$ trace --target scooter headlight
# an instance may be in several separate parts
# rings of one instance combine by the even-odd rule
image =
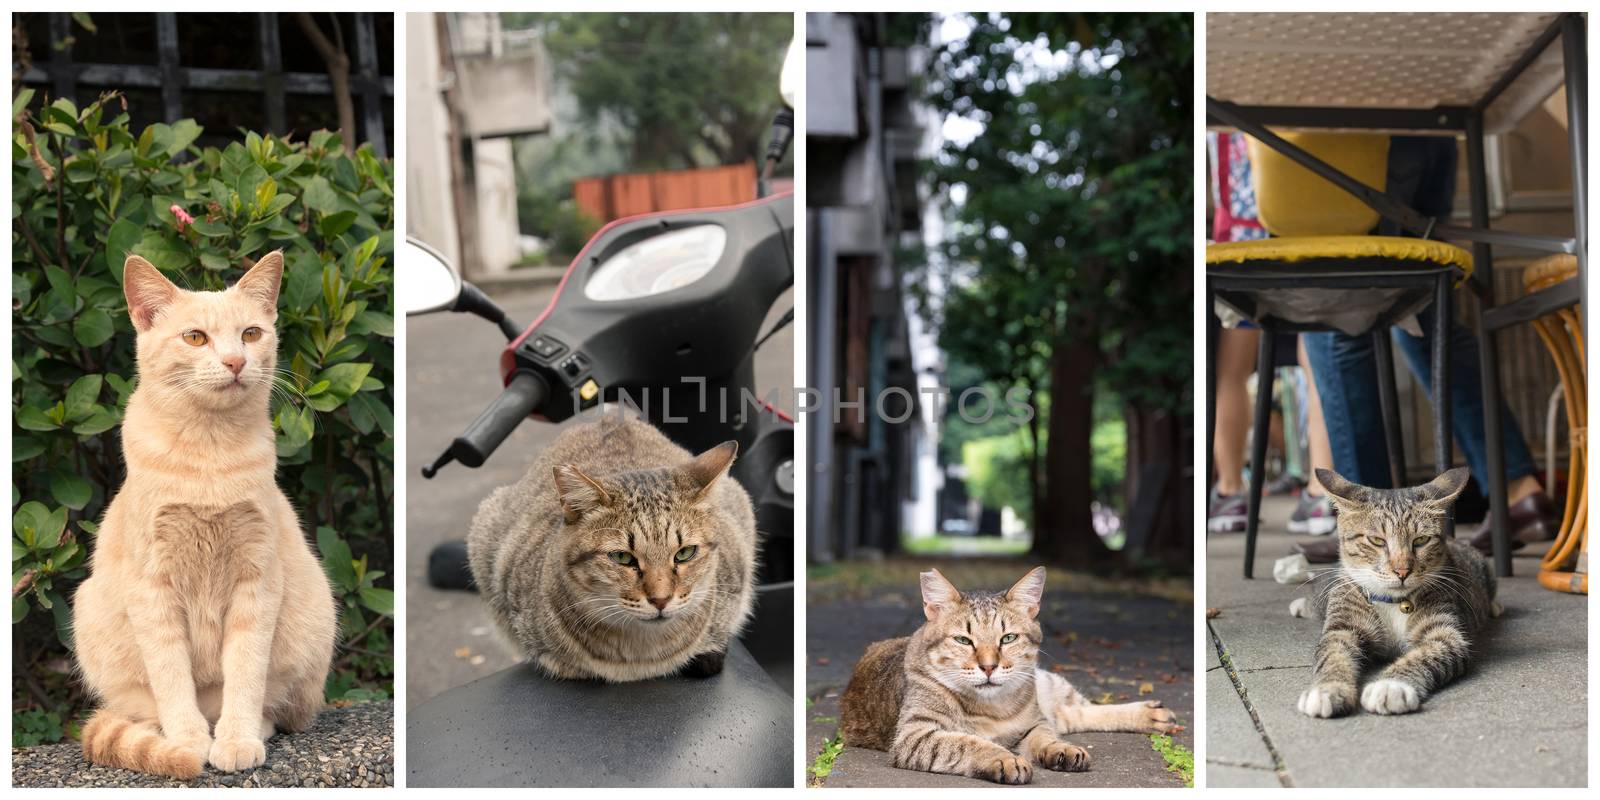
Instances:
[[[584,287],[585,296],[594,301],[612,301],[634,299],[668,292],[692,284],[707,275],[721,259],[728,235],[721,225],[701,224],[657,235],[627,246],[609,258],[592,272]]]

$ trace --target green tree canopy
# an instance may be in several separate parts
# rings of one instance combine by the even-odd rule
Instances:
[[[773,114],[779,106],[778,78],[783,56],[793,34],[793,15],[777,13],[505,13],[506,27],[540,29],[557,76],[576,99],[582,120],[594,130],[611,121],[626,144],[631,169],[655,169],[721,165],[759,159]]]

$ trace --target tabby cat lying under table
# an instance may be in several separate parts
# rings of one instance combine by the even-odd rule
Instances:
[[[1484,557],[1465,541],[1442,538],[1442,526],[1468,478],[1467,468],[1455,468],[1422,486],[1391,491],[1356,485],[1331,470],[1319,469],[1315,473],[1332,498],[1339,514],[1340,565],[1330,583],[1291,603],[1290,614],[1297,617],[1320,616],[1325,622],[1315,653],[1313,684],[1300,695],[1298,711],[1322,719],[1354,711],[1363,666],[1392,659],[1359,693],[1360,707],[1376,715],[1416,712],[1428,695],[1464,672],[1474,635],[1503,611],[1496,596],[1496,577]]]
[[[979,591],[960,592],[935,569],[920,575],[926,622],[910,636],[876,642],[866,649],[841,699],[841,735],[844,745],[890,751],[894,767],[967,776],[1007,784],[1030,783],[1034,763],[1056,771],[1085,771],[1091,766],[1088,752],[1060,737],[1077,731],[1168,733],[1176,729],[1175,715],[1155,700],[1114,705],[1093,705],[1060,676],[1035,667],[1042,636],[1038,618],[1046,571],[1038,566],[1003,594]]]

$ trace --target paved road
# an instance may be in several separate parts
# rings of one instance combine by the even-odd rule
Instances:
[[[1061,666],[1060,673],[1092,700],[1118,703],[1154,697],[1173,709],[1186,729],[1175,736],[1176,741],[1193,752],[1195,735],[1188,729],[1194,712],[1193,603],[1170,593],[1144,593],[1136,582],[1117,584],[1051,569],[1041,616],[1045,640],[1042,667]],[[986,558],[939,560],[905,558],[869,567],[846,565],[847,574],[811,578],[808,585],[806,764],[810,764],[838,726],[839,698],[861,653],[873,641],[908,634],[923,622],[915,574],[932,562],[960,588],[1006,589],[1034,565],[1018,560]],[[1144,735],[1098,733],[1073,735],[1070,740],[1090,750],[1094,767],[1085,774],[1035,770],[1033,787],[1176,787],[1182,785]],[[831,787],[971,787],[987,785],[974,779],[895,769],[883,752],[848,747],[839,755],[828,778],[812,782]]]
[[[485,465],[475,470],[452,464],[428,481],[417,472],[441,453],[501,390],[496,363],[505,341],[495,327],[471,315],[442,313],[409,318],[407,325],[407,531],[406,706],[411,709],[444,691],[513,665],[516,659],[500,643],[482,603],[475,594],[435,590],[425,582],[428,554],[438,543],[463,538],[479,502],[494,488],[517,481],[535,455],[559,432],[559,427],[530,421],[520,426]],[[793,386],[792,325],[770,339],[756,356],[757,390]],[[515,320],[530,322],[549,301],[551,289],[522,289],[494,296]],[[761,331],[765,332],[791,304],[788,297],[779,300]],[[778,404],[792,412],[792,397]]]
[[[1270,497],[1263,510],[1264,530],[1258,542],[1254,581],[1242,579],[1243,536],[1212,536],[1207,547],[1207,605],[1222,612],[1208,623],[1214,647],[1207,648],[1207,722],[1206,785],[1233,787],[1272,786],[1583,786],[1587,780],[1586,597],[1545,591],[1534,581],[1538,556],[1529,548],[1515,559],[1516,577],[1500,581],[1500,599],[1508,610],[1476,647],[1478,654],[1468,674],[1430,698],[1419,713],[1391,718],[1362,713],[1335,720],[1314,720],[1297,713],[1294,702],[1308,683],[1311,655],[1320,629],[1315,621],[1289,618],[1286,608],[1300,590],[1275,583],[1271,576],[1273,561],[1289,552],[1291,538],[1282,528],[1294,502]],[[1224,668],[1218,651],[1226,652],[1232,669]]]

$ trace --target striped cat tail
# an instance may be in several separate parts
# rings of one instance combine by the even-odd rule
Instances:
[[[92,763],[185,780],[197,777],[205,766],[203,755],[177,745],[163,736],[154,722],[137,720],[102,709],[95,712],[83,726],[81,739],[84,757]]]

